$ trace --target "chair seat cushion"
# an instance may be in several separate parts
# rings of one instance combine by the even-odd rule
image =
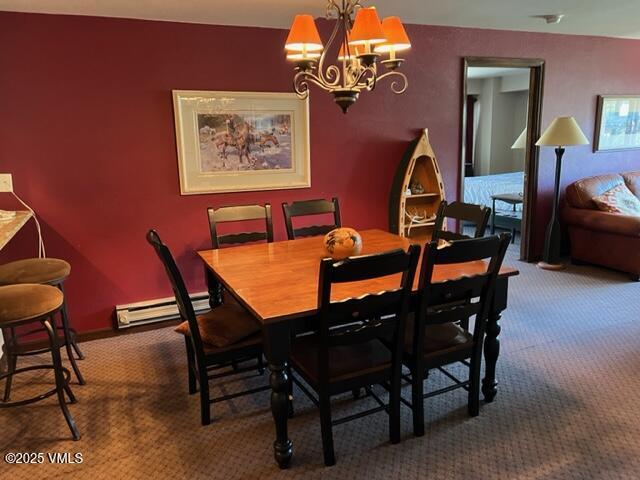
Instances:
[[[57,288],[52,286],[36,284],[21,284],[19,285],[10,285],[0,287],[0,325],[3,327],[31,321],[49,316],[61,307],[63,302],[63,293]]]
[[[435,356],[452,351],[469,347],[473,344],[473,339],[472,335],[453,322],[436,325],[428,325],[425,327],[424,344],[424,352],[425,356]],[[413,348],[413,330],[414,328],[413,317],[408,319],[405,334],[405,351],[412,352]]]
[[[0,265],[0,285],[8,285],[25,283],[38,284],[57,284],[61,282],[69,276],[71,269],[70,264],[64,260],[52,258],[30,258],[16,261]]]
[[[197,320],[200,333],[203,343],[219,348],[223,348],[231,345],[255,334],[260,331],[260,326],[248,311],[236,302],[227,302],[202,315],[197,316]],[[176,328],[176,332],[186,335],[189,335],[189,326],[186,320]]]
[[[332,382],[343,380],[353,377],[386,370],[390,371],[392,356],[387,347],[378,340],[372,340],[367,342],[354,345],[331,347],[329,351],[329,377]],[[317,335],[307,335],[296,339],[292,347],[291,362],[294,367],[310,380],[317,381],[319,377],[318,352],[319,347]]]
[[[223,347],[218,347],[207,343],[203,343],[203,348],[205,355],[217,355],[233,351],[237,355],[243,355],[239,350],[246,350],[250,349],[256,353],[262,350],[262,334],[259,332],[236,342]]]

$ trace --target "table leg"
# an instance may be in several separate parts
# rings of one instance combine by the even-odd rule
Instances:
[[[288,437],[289,397],[288,386],[289,378],[287,374],[287,363],[290,351],[290,331],[289,326],[285,321],[271,325],[265,325],[263,332],[264,348],[270,371],[270,384],[272,389],[271,398],[271,408],[276,430],[276,438],[274,442],[274,457],[280,468],[284,469],[288,467],[293,454],[293,444]]]
[[[484,347],[485,367],[485,376],[482,383],[482,391],[485,401],[489,403],[493,401],[497,393],[497,387],[498,383],[495,378],[496,370],[496,366],[500,350],[500,342],[498,338],[501,328],[499,324],[500,314],[494,314],[492,313],[489,318],[486,330],[486,335]]]
[[[501,316],[501,312],[505,310],[507,305],[508,283],[508,278],[499,278],[496,283],[495,291],[491,306],[486,329],[486,335],[484,343],[485,376],[482,382],[482,391],[485,401],[489,403],[492,402],[497,394],[496,367],[500,351],[500,344],[499,335],[501,331],[501,327],[499,323]]]
[[[222,295],[222,290],[220,282],[218,280],[209,269],[206,265],[204,269],[205,273],[205,279],[209,295],[209,303],[211,308],[213,309],[218,306],[223,302]]]

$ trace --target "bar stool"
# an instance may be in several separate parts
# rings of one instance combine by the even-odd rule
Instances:
[[[0,380],[5,379],[9,382],[16,375],[30,371],[39,370],[54,370],[56,387],[37,396],[26,399],[12,402],[4,401],[0,402],[0,408],[16,407],[37,402],[57,393],[59,404],[74,440],[80,440],[80,434],[67,406],[65,395],[69,398],[69,403],[75,403],[76,400],[69,386],[70,372],[62,365],[60,350],[54,318],[55,314],[61,311],[64,304],[64,295],[59,289],[49,285],[31,284],[21,284],[0,287],[0,328],[4,329],[17,327],[31,323],[39,322],[47,334],[49,341],[53,364],[35,365],[18,369],[14,369],[0,376]]]
[[[64,294],[63,283],[70,274],[71,266],[65,260],[50,258],[33,258],[15,261],[0,265],[0,286],[20,284],[44,284],[56,287]],[[9,331],[3,329],[9,371],[15,370],[17,363],[17,357],[45,353],[49,348],[29,348],[18,345],[19,338],[43,330],[40,328],[36,330],[17,335],[12,327]],[[72,351],[72,347],[79,359],[85,359],[75,340],[76,334],[69,326],[66,304],[63,298],[61,313],[62,326],[58,327],[53,323],[54,327],[62,330],[66,351],[73,369],[80,385],[84,385],[86,383],[78,367]],[[11,382],[8,382],[4,398],[5,402],[9,400]]]

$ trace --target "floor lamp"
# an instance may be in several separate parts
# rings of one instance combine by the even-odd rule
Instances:
[[[565,265],[560,262],[561,236],[561,229],[558,214],[558,209],[562,158],[565,151],[565,146],[587,145],[589,142],[573,117],[556,117],[536,143],[537,146],[555,146],[556,161],[555,185],[552,215],[546,231],[543,261],[538,263],[539,268],[554,270],[564,269]]]

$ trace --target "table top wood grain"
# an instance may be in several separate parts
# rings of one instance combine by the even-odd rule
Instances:
[[[198,251],[198,255],[223,285],[263,323],[267,323],[309,316],[317,310],[317,296],[320,259],[327,257],[323,247],[323,237],[311,237],[296,240],[246,245],[215,250]],[[406,250],[411,243],[409,239],[379,230],[366,230],[361,232],[363,243],[363,254],[376,253],[401,248]],[[397,287],[399,283],[399,274],[370,281],[339,285],[331,292],[334,300]],[[434,280],[441,281],[486,271],[486,262],[479,261],[437,267],[434,273]],[[517,269],[504,265],[499,274],[503,277],[513,276],[519,273]],[[418,279],[416,274],[414,290],[418,287]]]
[[[32,216],[31,212],[27,211],[16,211],[14,216],[6,219],[0,219],[0,250],[6,246],[6,245],[25,224]]]

